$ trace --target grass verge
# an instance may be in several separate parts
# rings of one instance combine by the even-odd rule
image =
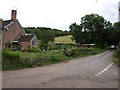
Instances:
[[[113,54],[112,58],[112,62],[119,66],[119,65],[118,62],[119,64],[118,59],[118,54],[116,50]]]
[[[113,64],[114,63],[120,67],[120,44],[119,42],[118,48],[114,53],[112,59]]]

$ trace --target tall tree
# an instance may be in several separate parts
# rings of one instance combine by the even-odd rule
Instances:
[[[99,47],[104,47],[106,43],[107,36],[105,35],[107,34],[109,29],[110,29],[112,24],[108,21],[103,18],[104,17],[97,15],[99,14],[88,14],[90,15],[85,15],[85,16],[81,18],[81,24],[76,26],[76,25],[75,23],[71,25],[70,24],[70,29],[74,31],[73,37],[79,37],[77,38],[73,38],[77,40],[78,38],[82,38],[78,40],[80,41],[78,42],[85,43],[94,43]],[[77,28],[80,27],[79,29]]]
[[[81,32],[82,34],[82,30],[81,26],[80,26],[75,23],[74,23],[70,25],[69,28],[74,40],[75,40],[75,41],[78,46],[81,42],[82,40],[82,36]]]
[[[49,42],[53,42],[54,40],[54,32],[50,30],[46,30],[42,31],[42,34],[40,35],[39,36],[41,43],[40,43],[43,48],[47,51]]]
[[[109,32],[108,39],[108,44],[113,44],[117,45],[120,41],[120,22],[115,22],[113,25],[113,30],[112,28]]]

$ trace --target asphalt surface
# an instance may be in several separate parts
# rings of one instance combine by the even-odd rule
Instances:
[[[101,54],[78,59],[69,61],[68,62],[64,62],[57,64],[49,65],[41,67],[36,68],[32,68],[20,70],[10,71],[4,71],[2,74],[2,87],[5,88],[118,88],[118,67],[111,62],[113,51],[108,51]]]

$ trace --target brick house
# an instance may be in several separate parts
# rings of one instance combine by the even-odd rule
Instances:
[[[9,48],[10,49],[14,50],[18,50],[22,48],[25,49],[27,49],[31,46],[36,47],[34,46],[38,46],[38,40],[36,36],[37,35],[27,35],[23,29],[21,25],[17,19],[16,16],[17,16],[17,12],[16,10],[12,10],[11,15],[11,20],[7,20],[3,21],[4,20],[0,19],[0,48],[5,49]]]

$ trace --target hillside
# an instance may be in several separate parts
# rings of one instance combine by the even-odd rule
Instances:
[[[74,43],[76,42],[72,41],[71,37],[72,39],[72,35],[65,35],[67,36],[62,36],[56,37],[54,43]]]

